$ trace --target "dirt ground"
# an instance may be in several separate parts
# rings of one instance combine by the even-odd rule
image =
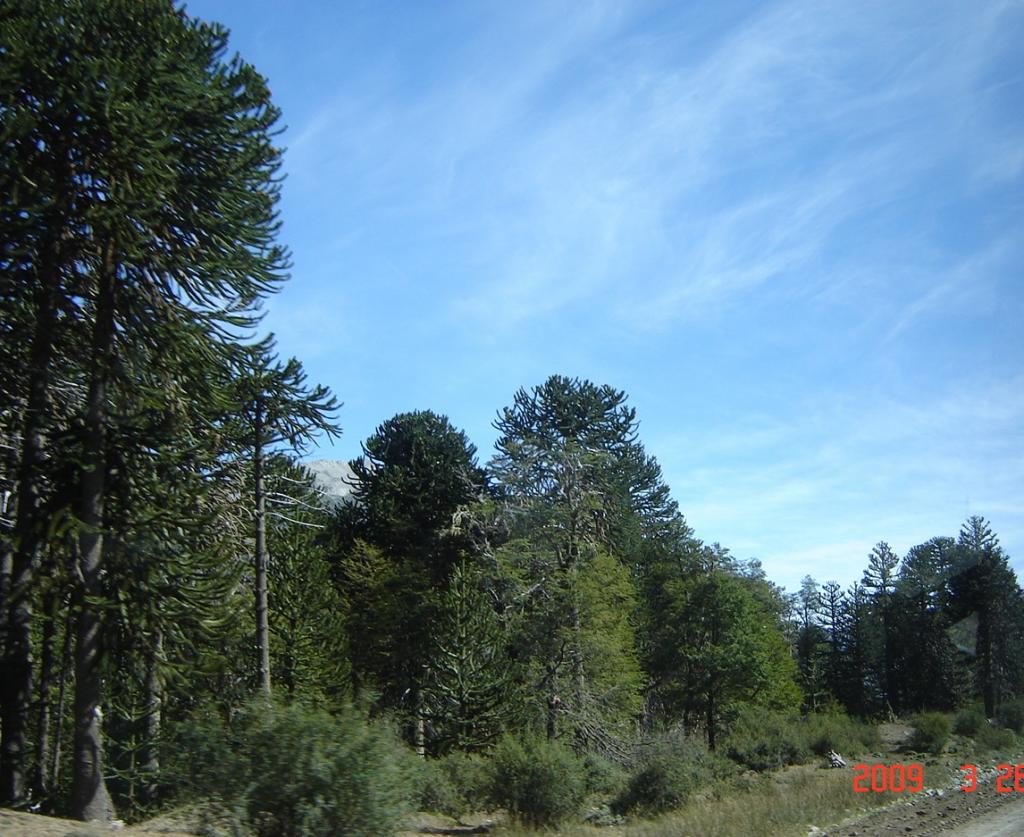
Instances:
[[[77,821],[0,809],[0,834],[4,837],[99,837],[99,835],[122,834],[134,837],[192,837],[192,835],[155,823],[155,830],[145,826],[131,827],[115,830],[109,827],[101,827]]]
[[[998,835],[1024,835],[1024,793],[997,793],[995,761],[970,759],[949,752],[938,760],[938,767],[947,773],[949,779],[942,787],[915,794],[905,794],[894,804],[827,830],[814,832],[814,837],[893,837],[898,834],[913,837],[942,834],[948,837],[994,837]],[[961,791],[962,774],[958,769],[962,761],[974,762],[978,768],[978,788],[972,792]]]
[[[946,834],[964,837],[998,834],[1004,828],[1014,825],[1006,834],[1024,835],[1024,794],[996,794],[993,779],[984,782],[980,781],[977,791],[968,794],[957,789],[945,790],[942,796],[929,796],[915,795],[894,805],[838,827],[819,833],[820,837],[891,837],[898,835],[910,835],[920,837],[927,835]]]

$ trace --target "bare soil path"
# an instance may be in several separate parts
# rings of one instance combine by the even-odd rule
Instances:
[[[1024,836],[1024,793],[997,793],[995,785],[995,771],[983,768],[979,774],[977,791],[964,793],[956,784],[942,789],[940,795],[917,794],[901,800],[893,805],[826,831],[821,837],[879,837],[945,835],[949,837],[987,837],[991,835]]]

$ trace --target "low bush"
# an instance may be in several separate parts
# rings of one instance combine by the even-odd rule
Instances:
[[[762,710],[747,709],[740,712],[723,744],[722,749],[730,759],[753,770],[762,771],[790,764],[796,764],[807,760],[810,755],[807,730],[798,718]]]
[[[911,747],[915,750],[937,754],[941,753],[950,736],[952,725],[950,717],[942,712],[925,712],[916,716],[913,722],[913,730],[910,741]]]
[[[424,762],[418,774],[419,786],[419,805],[422,810],[444,813],[456,817],[460,817],[470,812],[483,810],[489,805],[492,782],[492,771],[490,763],[484,757],[455,751],[441,758]]]
[[[1024,733],[1024,698],[1019,698],[1002,704],[996,714],[996,718],[1000,726],[1013,730],[1015,733],[1020,734]]]
[[[696,790],[732,773],[735,769],[723,759],[707,752],[704,747],[679,736],[669,736],[650,743],[642,749],[637,770],[630,777],[623,790],[612,802],[611,808],[614,813],[634,813],[646,816],[652,816],[681,807]]]
[[[583,758],[586,775],[586,787],[588,792],[605,796],[615,796],[622,791],[629,777],[625,768],[613,761],[595,753],[589,753]]]
[[[504,737],[491,754],[491,798],[497,806],[506,808],[515,819],[531,827],[556,825],[578,813],[586,796],[586,772],[583,762],[569,749],[561,744],[537,737],[516,738]]]
[[[959,735],[975,737],[981,732],[989,727],[983,711],[977,707],[967,707],[957,712],[954,718],[953,725],[953,732]]]
[[[228,727],[211,716],[180,727],[177,737],[178,763],[175,771],[180,790],[219,805],[237,821],[236,831],[285,837],[317,837],[342,833],[362,837],[393,834],[401,818],[411,809],[412,787],[411,757],[389,730],[369,725],[351,709],[336,716],[297,705],[279,707],[255,702]]]
[[[439,762],[435,760],[428,760],[422,762],[414,772],[414,781],[417,791],[415,799],[417,810],[446,814],[457,817],[461,816],[467,808],[464,799]]]
[[[983,752],[1005,752],[1013,749],[1017,742],[1017,737],[1011,729],[993,727],[986,722],[978,732],[975,738],[977,749]]]
[[[803,720],[808,748],[817,756],[826,756],[830,750],[845,755],[857,754],[878,749],[880,745],[880,740],[877,726],[852,718],[840,711],[808,715]]]

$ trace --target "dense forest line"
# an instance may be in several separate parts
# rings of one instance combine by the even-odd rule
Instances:
[[[274,698],[391,722],[415,753],[432,758],[490,751],[510,733],[555,740],[613,763],[627,763],[636,736],[669,727],[701,737],[711,752],[750,707],[781,712],[845,711],[862,719],[981,703],[987,718],[1024,689],[1024,595],[995,534],[979,516],[898,556],[882,542],[866,558],[863,580],[849,587],[807,579],[795,595],[772,584],[759,564],[696,539],[639,436],[637,415],[620,389],[560,375],[514,393],[496,417],[496,450],[484,464],[465,434],[428,409],[383,420],[354,462],[352,500],[334,509],[299,462],[317,435],[339,433],[337,399],[258,333],[261,305],[286,282],[289,254],[277,241],[281,151],[274,143],[278,115],[265,80],[241,59],[226,59],[227,33],[156,0],[109,2],[10,2],[0,18],[0,247],[0,517],[3,673],[0,796],[6,805],[40,804],[90,820],[154,807],[173,785],[166,762],[179,732],[204,712],[231,720],[257,699]]]

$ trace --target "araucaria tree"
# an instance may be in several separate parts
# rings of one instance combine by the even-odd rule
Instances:
[[[424,687],[430,675],[432,657],[437,647],[435,633],[443,597],[457,563],[471,550],[468,539],[453,527],[453,517],[458,510],[480,500],[486,489],[485,476],[476,461],[476,448],[444,417],[427,410],[400,414],[382,423],[363,445],[364,458],[353,461],[353,502],[341,510],[336,523],[338,570],[342,593],[347,600],[352,669],[358,692],[366,684],[379,689],[382,704],[401,711],[411,720],[411,737],[420,753],[426,748]]]
[[[589,655],[582,583],[600,550],[613,551],[624,521],[632,515],[634,501],[655,491],[659,474],[652,470],[632,485],[623,476],[636,474],[635,462],[647,463],[636,438],[636,417],[623,392],[586,381],[553,375],[542,386],[516,392],[513,405],[501,411],[494,425],[501,435],[496,444],[497,454],[490,464],[502,495],[516,521],[514,542],[505,550],[508,572],[519,580],[523,590],[516,599],[524,610],[524,653],[533,661],[536,690],[546,703],[548,737],[558,736],[558,715],[570,715],[576,735],[585,737],[609,707],[602,699],[605,690],[594,689],[593,667],[598,661]],[[623,670],[638,675],[619,684],[614,704],[619,710],[636,704],[640,689],[635,642],[629,624],[622,624],[616,635],[623,646],[614,652],[630,663]],[[630,556],[616,556],[628,564]]]
[[[273,354],[273,336],[253,346],[240,348],[233,381],[233,388],[238,410],[238,431],[245,457],[251,462],[252,507],[254,523],[256,644],[259,687],[266,697],[271,693],[270,648],[267,577],[268,557],[266,523],[267,511],[265,482],[268,456],[278,446],[286,444],[298,452],[318,433],[337,435],[339,431],[331,416],[339,405],[324,386],[307,387],[305,373],[297,358],[281,363]]]
[[[108,819],[112,812],[103,778],[101,724],[102,601],[108,492],[118,476],[109,467],[113,401],[145,407],[139,383],[174,371],[181,345],[201,343],[211,358],[237,329],[253,325],[259,297],[276,289],[286,267],[286,253],[275,243],[278,153],[271,136],[278,114],[263,78],[240,59],[224,60],[226,30],[193,20],[164,0],[121,0],[100,4],[83,0],[11,0],[0,19],[0,133],[2,137],[0,226],[5,230],[3,271],[31,281],[34,292],[17,300],[19,319],[30,342],[31,375],[24,401],[17,493],[18,513],[6,607],[2,796],[13,803],[25,796],[26,734],[33,677],[30,637],[36,561],[48,530],[44,516],[56,513],[36,500],[49,405],[58,378],[72,379],[81,390],[74,424],[80,465],[77,484],[66,496],[77,534],[78,602],[75,624],[74,774],[72,812],[83,819]],[[81,349],[75,359],[55,355],[55,344],[65,331]]]

